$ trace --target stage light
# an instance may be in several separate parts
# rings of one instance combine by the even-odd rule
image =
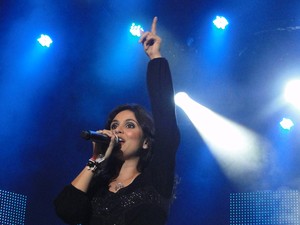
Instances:
[[[259,172],[263,169],[266,150],[270,148],[270,144],[265,140],[250,130],[214,112],[190,98],[186,93],[181,92],[175,95],[175,103],[184,111],[195,127],[199,134],[210,150],[227,176],[238,185],[239,183],[243,185],[247,184],[251,185],[253,181],[257,176]]]
[[[130,33],[134,36],[140,37],[142,33],[143,31],[144,33],[143,27],[142,29],[141,25],[137,25],[134,23],[133,22],[130,28]]]
[[[7,191],[3,190],[0,190],[1,213],[0,216],[0,224],[25,224],[25,219],[27,200],[27,196],[20,194]]]
[[[221,16],[216,16],[216,18],[213,22],[215,26],[219,29],[223,29],[224,30],[229,23],[228,22],[226,18]]]
[[[37,40],[43,47],[47,47],[49,48],[53,41],[52,42],[51,38],[47,35],[42,34]]]
[[[281,122],[280,123],[281,127],[286,130],[290,130],[294,125],[293,121],[292,120],[287,118],[283,118]]]
[[[175,103],[179,106],[181,107],[184,106],[185,100],[189,98],[189,96],[184,92],[180,92],[176,94],[174,100],[175,98]]]
[[[285,92],[284,94],[286,101],[290,103],[300,110],[300,80],[293,80],[289,82],[288,82],[285,88]]]
[[[247,192],[233,193],[230,194],[230,225],[238,225],[245,224],[243,225],[274,224],[299,224],[299,190],[289,190],[288,187],[280,190],[274,191],[270,190],[264,191]]]

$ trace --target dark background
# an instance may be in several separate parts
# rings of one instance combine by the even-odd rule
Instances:
[[[177,187],[177,197],[172,207],[168,225],[229,224],[229,194],[234,192],[291,189],[299,189],[299,125],[300,119],[299,111],[279,102],[285,83],[291,78],[300,77],[300,2],[295,0],[283,1],[258,0],[250,1],[235,0],[221,1],[180,1],[176,0],[156,1],[139,1],[67,0],[59,1],[27,0],[1,0],[0,7],[0,189],[22,194],[27,196],[26,224],[41,225],[62,224],[54,212],[52,201],[65,184],[69,183],[82,168],[91,154],[91,144],[79,138],[81,130],[102,128],[109,111],[120,103],[140,103],[149,109],[145,80],[146,67],[148,60],[138,42],[128,31],[132,22],[140,23],[148,31],[154,16],[158,16],[158,33],[163,39],[162,53],[169,60],[174,82],[175,92],[185,91],[195,100],[221,115],[246,127],[267,140],[273,146],[271,151],[272,163],[261,175],[265,185],[251,185],[251,188],[238,186],[228,178],[184,112],[178,106],[177,113],[182,139],[177,158],[177,173],[180,181]],[[211,22],[217,14],[228,18],[230,24],[225,31],[216,31]],[[290,132],[282,132],[278,124],[283,116],[292,116],[296,127]],[[43,33],[50,35],[54,41],[50,48],[42,48],[35,40]]]

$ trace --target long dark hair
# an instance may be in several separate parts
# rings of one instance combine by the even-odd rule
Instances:
[[[109,115],[106,123],[105,128],[109,130],[112,122],[116,115],[121,112],[127,110],[133,112],[143,132],[143,139],[147,141],[148,149],[139,148],[137,153],[140,158],[137,167],[137,171],[142,172],[146,168],[152,157],[152,150],[154,142],[155,132],[154,124],[153,120],[151,116],[141,105],[135,104],[125,104],[117,107],[112,111],[111,111]],[[105,177],[107,182],[108,181],[117,177],[123,162],[115,153],[118,153],[118,146],[114,149],[110,158],[104,163],[101,174],[102,174],[102,178]],[[103,146],[103,150],[107,148],[107,146]]]

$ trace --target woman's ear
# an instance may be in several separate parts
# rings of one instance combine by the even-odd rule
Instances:
[[[144,149],[148,149],[148,140],[146,138],[143,143],[142,149],[143,148]]]

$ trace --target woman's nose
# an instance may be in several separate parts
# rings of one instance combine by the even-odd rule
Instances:
[[[122,130],[120,128],[116,128],[114,131],[115,135],[116,134],[122,133]]]

